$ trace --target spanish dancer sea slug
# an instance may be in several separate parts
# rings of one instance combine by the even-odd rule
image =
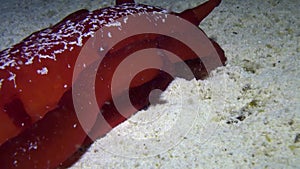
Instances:
[[[81,150],[93,142],[80,124],[74,108],[72,93],[72,79],[77,58],[83,47],[91,36],[106,25],[114,23],[116,19],[126,16],[142,13],[151,12],[176,15],[197,26],[214,8],[220,4],[221,0],[210,0],[194,8],[178,13],[170,12],[161,8],[136,3],[132,0],[116,0],[116,6],[99,9],[94,11],[80,10],[71,14],[55,25],[32,34],[17,44],[0,52],[0,163],[1,169],[12,169],[16,168],[25,169],[49,169],[69,166],[77,160],[82,154]],[[109,51],[97,71],[95,83],[96,97],[100,112],[107,122],[113,127],[119,124],[136,112],[130,109],[126,110],[127,118],[120,114],[113,103],[110,90],[102,86],[110,86],[113,73],[120,62],[130,54],[145,48],[161,48],[172,52],[181,58],[189,67],[197,79],[202,79],[209,73],[205,70],[202,62],[188,47],[173,39],[163,35],[149,34],[145,35],[137,35],[120,42]],[[129,91],[132,104],[139,110],[149,106],[148,94],[154,89],[158,88],[164,90],[174,78],[160,70],[145,70],[131,80]],[[222,49],[216,42],[210,39],[212,45],[215,49],[221,62],[220,66],[225,64],[226,58]],[[104,129],[100,126],[92,126],[91,132],[97,133],[97,137],[103,137],[110,130]],[[172,62],[167,65],[175,71],[181,68],[177,62]],[[101,119],[94,119],[94,123],[101,123]],[[159,64],[164,61],[152,59]],[[119,36],[107,34],[111,38]],[[122,97],[123,93],[121,91],[117,96]],[[108,102],[112,104],[104,104]]]

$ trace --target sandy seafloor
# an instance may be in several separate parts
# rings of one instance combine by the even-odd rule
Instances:
[[[299,0],[252,0],[242,1],[224,0],[221,5],[210,14],[200,26],[209,36],[214,38],[224,49],[228,59],[226,67],[221,67],[212,73],[208,79],[201,81],[176,79],[162,96],[166,103],[150,107],[148,111],[140,112],[130,120],[120,125],[103,138],[94,143],[88,152],[71,168],[75,169],[114,168],[227,168],[299,168],[300,164],[300,48],[300,25]],[[0,50],[6,48],[18,42],[33,32],[49,26],[56,23],[65,16],[81,8],[94,9],[113,4],[112,0],[61,0],[43,1],[39,0],[9,1],[2,1],[0,7]],[[200,4],[203,0],[157,1],[144,0],[139,2],[160,6],[169,9],[180,11]],[[147,121],[144,123],[135,123],[143,120]]]

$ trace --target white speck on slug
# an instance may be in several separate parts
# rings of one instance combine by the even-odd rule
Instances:
[[[37,70],[37,74],[44,75],[46,75],[48,73],[48,69],[45,67],[44,66],[41,70]]]
[[[126,23],[127,23],[128,17],[124,17],[123,22]]]
[[[9,72],[10,76],[8,79],[9,81],[13,81],[14,85],[14,88],[17,88],[16,82],[15,77],[16,79],[16,74],[15,74],[11,72]]]
[[[25,65],[29,65],[33,63],[33,61],[34,57],[30,58],[25,62]]]
[[[21,65],[24,63],[20,60],[16,62],[20,65]]]
[[[4,80],[5,79],[0,79],[0,90],[2,86],[2,83]]]
[[[14,166],[18,166],[18,161],[16,160],[14,160],[13,163]]]
[[[111,32],[108,32],[108,37],[111,38],[112,38]]]
[[[119,26],[120,27],[121,26],[121,22],[117,21],[115,21],[109,20],[112,22],[110,22],[105,25],[106,27],[110,27],[115,26],[115,27]]]
[[[31,149],[37,150],[38,148],[38,143],[36,142],[30,142],[28,150],[33,150]]]

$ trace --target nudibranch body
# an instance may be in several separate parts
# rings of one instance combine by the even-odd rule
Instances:
[[[54,108],[63,94],[71,87],[72,76],[74,65],[81,48],[88,38],[92,36],[99,28],[106,24],[111,23],[117,18],[135,13],[157,11],[162,12],[166,12],[165,10],[144,5],[124,5],[106,8],[90,12],[86,10],[82,10],[72,14],[59,23],[50,28],[34,33],[25,39],[20,43],[10,48],[5,50],[0,53],[0,68],[1,73],[0,76],[1,88],[0,93],[1,97],[0,99],[1,107],[0,111],[1,125],[7,126],[0,128],[0,143],[4,143],[6,135],[16,135],[19,131],[43,117],[46,113]],[[4,109],[5,106],[13,106],[19,101],[22,103],[25,114],[18,113],[14,115]],[[106,36],[113,36],[109,34]]]
[[[127,20],[125,18],[122,23],[115,22],[118,18],[139,13],[155,12],[162,13],[170,13],[166,10],[161,8],[140,4],[135,4],[133,0],[116,0],[116,6],[101,9],[93,11],[83,10],[78,11],[68,16],[55,25],[32,34],[16,45],[0,52],[0,163],[2,168],[56,168],[74,154],[87,138],[85,133],[80,126],[74,110],[71,94],[73,73],[76,60],[83,46],[94,33],[103,27],[126,25]],[[211,0],[195,8],[190,9],[178,14],[174,14],[187,20],[197,26],[220,2],[220,0]],[[163,86],[164,89],[171,79],[161,77],[162,75],[153,74],[149,73],[148,79],[145,80],[144,84],[139,83],[129,86],[137,90],[151,90],[153,84]],[[115,126],[125,119],[113,117],[114,107],[104,107],[106,115]],[[216,42],[212,41],[213,46],[215,47],[223,64],[226,60],[223,51]],[[115,53],[122,53],[123,48],[128,47],[135,48],[134,42],[120,46],[120,49],[113,49]],[[103,101],[108,101],[112,98],[110,94],[102,98]],[[110,74],[108,69],[104,69],[101,73],[104,76]],[[140,101],[137,107],[142,108],[148,104]],[[108,33],[103,35],[109,38],[114,38],[115,34]],[[133,41],[144,41],[139,39],[133,39]],[[116,61],[111,59],[112,66]],[[137,100],[143,96],[135,96]],[[111,79],[108,79],[106,83],[110,83]],[[105,44],[99,48],[105,48]]]

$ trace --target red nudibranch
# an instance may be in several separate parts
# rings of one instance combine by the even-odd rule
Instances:
[[[91,142],[79,123],[74,109],[72,97],[72,79],[75,62],[83,45],[91,35],[105,25],[120,17],[141,12],[150,12],[169,13],[168,11],[160,8],[141,4],[135,4],[134,0],[116,0],[116,6],[104,8],[90,12],[86,10],[80,10],[68,16],[55,25],[32,34],[16,45],[0,52],[0,166],[4,169],[20,168],[24,169],[41,168],[55,168],[68,165],[71,158],[75,156],[80,146],[87,145]],[[160,88],[164,90],[173,79],[162,72],[146,72],[144,83],[139,82],[130,86],[133,105],[139,109],[146,107],[149,103],[146,95],[154,88]],[[222,0],[210,0],[192,9],[173,14],[185,19],[197,26]],[[118,113],[113,104],[105,105],[100,103],[103,116],[113,127],[127,119]],[[132,39],[139,41],[121,45],[114,53],[123,55],[123,48],[130,46],[133,51],[126,52],[125,56],[140,49],[143,39]],[[196,70],[197,78],[203,78],[203,73],[192,58],[186,58],[186,63]],[[226,60],[223,51],[217,43],[212,40],[211,41],[224,65]],[[154,36],[152,40],[144,41],[150,45],[158,37]],[[104,75],[110,75],[104,68],[100,74]],[[111,101],[111,94],[101,100]],[[110,60],[113,66],[115,61],[113,53]],[[100,134],[104,135],[107,131],[101,131]],[[185,51],[176,54],[184,55]],[[169,45],[164,43],[165,47]],[[97,128],[94,130],[102,130]]]

